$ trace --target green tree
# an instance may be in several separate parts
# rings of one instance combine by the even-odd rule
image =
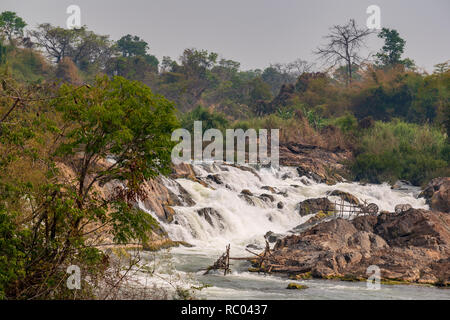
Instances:
[[[269,85],[263,81],[260,77],[258,77],[250,81],[249,102],[248,100],[249,105],[254,105],[260,100],[267,101],[272,99],[272,96]]]
[[[450,60],[448,61],[434,65],[434,73],[441,74],[447,72],[449,69],[450,71],[450,66],[449,64]]]
[[[202,121],[202,130],[205,131],[209,129],[224,129],[228,127],[229,122],[224,114],[217,112],[211,111],[201,106],[199,106],[187,113],[182,116],[181,125],[184,129],[188,130],[193,133],[194,125],[194,121]]]
[[[407,68],[412,69],[414,65],[413,61],[409,59],[402,60],[401,57],[403,53],[406,42],[405,40],[401,38],[397,30],[394,29],[382,28],[378,35],[379,38],[384,39],[384,44],[380,52],[376,53],[377,62],[380,66],[385,67],[391,67],[400,64],[404,64]]]
[[[171,133],[177,127],[177,122],[172,104],[163,98],[154,95],[148,87],[136,81],[129,81],[121,77],[114,77],[112,81],[105,77],[98,79],[95,88],[83,87],[76,91],[72,86],[65,85],[61,88],[60,94],[63,98],[58,100],[58,109],[63,115],[64,122],[78,125],[71,131],[67,132],[68,139],[61,145],[59,150],[61,156],[70,155],[81,151],[84,155],[84,160],[81,166],[77,169],[80,179],[79,184],[81,189],[86,188],[85,181],[89,172],[100,158],[110,156],[114,157],[114,164],[109,167],[107,171],[100,172],[91,180],[90,185],[97,181],[103,183],[113,179],[126,180],[130,187],[138,188],[143,179],[149,179],[161,173],[169,173],[171,160]],[[85,189],[82,195],[86,195],[89,190]]]
[[[21,17],[17,16],[15,12],[5,11],[0,14],[0,32],[11,42],[13,38],[19,36],[23,36],[23,31],[27,24],[25,22]]]
[[[98,35],[91,31],[87,30],[84,26],[77,29],[67,29],[59,27],[55,27],[47,23],[38,26],[38,28],[30,32],[31,36],[35,39],[36,43],[45,50],[48,56],[58,63],[65,57],[70,57],[75,64],[82,70],[87,70],[93,66],[103,68],[108,60],[115,54],[115,48],[113,44],[109,39],[109,36]]]
[[[146,55],[149,48],[148,43],[141,39],[137,36],[133,36],[129,34],[128,34],[117,41],[118,48],[123,57],[142,56]]]
[[[111,75],[117,75],[125,77],[128,79],[137,80],[148,83],[153,74],[158,72],[159,61],[155,56],[147,53],[148,48],[148,44],[137,36],[126,35],[116,42],[118,50],[121,54],[121,56],[111,58],[108,62],[106,68],[106,72]]]
[[[111,79],[105,77],[96,79],[95,85],[76,87],[64,83],[57,92],[49,92],[47,88],[32,87],[27,93],[7,79],[2,79],[3,85],[0,108],[0,220],[0,298],[13,299],[61,299],[74,298],[74,293],[67,289],[65,285],[67,266],[75,264],[81,268],[83,276],[82,290],[76,292],[77,298],[95,297],[94,286],[103,280],[109,265],[108,257],[98,249],[98,231],[110,236],[114,243],[143,242],[156,223],[151,216],[137,209],[132,203],[141,193],[142,182],[157,175],[170,173],[171,133],[178,126],[172,105],[162,97],[154,95],[146,85],[119,77]],[[106,197],[95,189],[113,180],[120,182],[114,192]],[[28,100],[18,100],[14,95],[18,93],[27,96]],[[104,162],[107,157],[114,160]]]
[[[0,65],[4,64],[6,61],[6,56],[7,52],[6,50],[6,46],[4,46],[0,38]]]

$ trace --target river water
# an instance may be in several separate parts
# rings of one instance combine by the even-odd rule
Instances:
[[[182,179],[176,180],[190,195],[196,204],[190,207],[186,206],[174,207],[176,213],[174,222],[169,224],[161,222],[172,240],[187,241],[193,248],[182,247],[171,249],[170,257],[166,258],[172,269],[167,273],[167,263],[160,267],[160,278],[169,278],[184,285],[209,285],[195,294],[200,298],[209,299],[450,299],[450,290],[416,285],[381,285],[381,290],[370,290],[365,282],[348,282],[329,280],[312,280],[294,281],[282,276],[257,274],[248,272],[250,265],[247,261],[232,261],[232,273],[226,276],[216,271],[204,276],[202,269],[212,264],[225,250],[227,244],[231,244],[231,257],[246,257],[250,255],[245,249],[249,245],[264,248],[264,235],[269,231],[282,234],[290,234],[290,230],[309,219],[310,216],[301,217],[296,208],[299,202],[309,198],[326,197],[328,192],[336,189],[348,192],[368,203],[376,203],[380,210],[394,211],[395,205],[409,203],[415,208],[428,208],[423,198],[417,199],[418,189],[394,190],[387,184],[380,185],[351,183],[341,183],[331,186],[316,183],[304,177],[299,177],[295,169],[283,167],[277,170],[266,168],[258,170],[243,170],[237,167],[214,164],[194,165],[197,177],[205,177],[212,174],[218,176],[223,183],[211,183],[212,189],[190,180]],[[291,282],[308,285],[308,290],[287,290],[286,285]],[[239,194],[244,188],[254,194],[250,203]],[[212,207],[215,212],[207,217],[199,215],[198,210]],[[271,194],[275,201],[265,201],[257,196],[263,194]],[[175,192],[179,192],[174,186],[174,182],[168,179],[165,185]],[[144,257],[149,261],[154,258],[154,254],[144,253]],[[330,201],[341,200],[335,197],[329,197]],[[277,207],[279,202],[284,203],[282,208]]]

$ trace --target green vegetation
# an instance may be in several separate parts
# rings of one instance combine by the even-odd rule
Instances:
[[[98,246],[106,241],[113,244],[146,244],[152,250],[181,243],[162,242],[160,246],[146,243],[150,234],[159,229],[156,221],[133,206],[133,200],[140,194],[142,181],[170,172],[171,132],[180,126],[192,131],[194,120],[203,121],[203,128],[280,129],[280,142],[309,144],[333,151],[343,150],[354,156],[347,165],[356,179],[377,182],[405,179],[420,185],[434,177],[450,175],[450,72],[448,62],[438,63],[432,75],[419,71],[409,59],[402,57],[406,42],[396,30],[383,29],[378,36],[386,42],[372,63],[362,64],[357,52],[371,32],[357,26],[353,20],[344,25],[331,28],[328,40],[338,40],[349,35],[358,36],[358,41],[345,43],[344,47],[334,48],[335,42],[331,41],[319,50],[318,55],[338,64],[327,72],[313,72],[313,65],[300,59],[286,64],[273,64],[262,70],[240,70],[240,62],[220,57],[217,53],[193,48],[185,49],[177,60],[165,56],[160,62],[152,53],[148,43],[136,35],[125,35],[117,41],[83,27],[70,30],[44,23],[29,31],[30,38],[24,36],[25,21],[12,12],[2,12],[0,19],[0,299],[58,299],[73,298],[74,293],[66,288],[61,279],[66,279],[66,267],[76,264],[92,280],[84,283],[76,298],[95,298],[95,286],[110,276],[111,260]],[[113,195],[106,197],[98,187],[113,181],[118,184]],[[351,48],[349,55],[335,56],[345,48]],[[179,297],[189,297],[180,288]]]
[[[289,283],[287,287],[287,289],[290,289],[303,290],[308,288],[308,286],[295,283]]]
[[[16,82],[6,75],[1,78],[3,84],[0,109],[0,229],[1,236],[0,257],[0,298],[26,299],[69,298],[75,293],[65,286],[66,268],[71,265],[78,265],[85,276],[78,297],[95,297],[95,284],[102,281],[109,269],[108,258],[98,247],[106,237],[114,243],[125,244],[132,242],[145,243],[151,230],[158,226],[151,216],[133,206],[132,201],[139,193],[143,180],[170,172],[171,132],[178,126],[173,107],[167,100],[153,94],[149,88],[138,82],[133,82],[120,77],[98,77],[94,84],[76,87],[67,83],[57,88],[45,86],[27,86]],[[123,186],[107,197],[98,192],[98,186],[114,180],[122,182]],[[113,159],[110,163],[103,160],[108,157]]]
[[[26,25],[25,21],[20,17],[16,15],[16,13],[9,11],[5,11],[0,14],[0,32],[11,42],[14,37],[18,37],[23,36],[23,31]]]
[[[181,115],[181,127],[193,132],[194,126],[194,121],[202,121],[202,128],[203,132],[209,129],[215,128],[220,130],[224,130],[229,126],[229,122],[225,115],[219,112],[211,111],[203,107],[199,106],[191,111]]]
[[[364,132],[360,148],[358,149],[355,161],[352,165],[352,169],[357,179],[367,180],[373,182],[394,181],[397,179],[404,179],[418,185],[425,182],[431,177],[438,175],[444,176],[450,174],[448,147],[445,136],[440,130],[429,125],[421,125],[407,123],[400,121],[394,121],[389,123],[377,122],[374,127]]]

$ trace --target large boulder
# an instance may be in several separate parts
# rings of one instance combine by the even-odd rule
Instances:
[[[329,199],[325,198],[313,198],[302,201],[298,205],[298,209],[301,216],[318,213],[320,211],[327,213],[334,212],[335,210],[335,206]]]
[[[178,183],[174,181],[172,187],[178,191],[176,194],[166,186],[164,180],[160,177],[154,179],[145,181],[142,185],[142,193],[140,199],[145,209],[154,212],[162,221],[171,222],[175,213],[172,207],[175,206],[193,206],[195,203],[186,190]]]
[[[351,157],[351,152],[347,150],[329,150],[320,146],[293,142],[289,142],[280,144],[280,164],[282,165],[296,167],[298,175],[302,177],[304,176],[318,183],[334,184],[343,181],[342,174],[347,175],[346,169],[342,163]]]
[[[217,184],[222,185],[223,183],[223,181],[220,175],[218,174],[211,174],[206,177],[207,179],[212,181],[216,183]]]
[[[360,205],[360,202],[358,198],[351,194],[350,193],[339,190],[334,190],[330,192],[327,192],[327,195],[331,196],[335,196],[339,197],[343,200],[349,203],[356,205]]]
[[[283,234],[275,233],[271,231],[268,231],[264,236],[266,240],[270,243],[274,243],[278,241],[278,240],[283,238],[284,235]]]
[[[394,185],[391,186],[391,189],[396,190],[402,190],[406,191],[411,189],[413,186],[410,181],[404,180],[399,180],[395,182]]]
[[[450,285],[450,215],[441,212],[418,209],[411,209],[405,212],[397,213],[383,213],[378,216],[361,216],[351,220],[345,220],[340,218],[318,224],[298,234],[285,237],[277,241],[271,256],[273,267],[272,272],[286,272],[299,275],[307,273],[314,277],[346,279],[349,275],[352,279],[368,279],[367,268],[372,265],[380,267],[382,280],[391,280],[439,285]]]
[[[214,221],[218,221],[218,226],[223,229],[224,225],[223,220],[223,218],[219,212],[213,208],[209,207],[208,207],[197,210],[197,212],[200,216],[204,217],[207,222],[212,226],[215,226]]]
[[[418,197],[424,197],[430,206],[432,210],[440,211],[450,213],[450,177],[443,177],[439,178],[436,178],[430,181]]]

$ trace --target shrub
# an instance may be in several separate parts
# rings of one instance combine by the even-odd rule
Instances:
[[[202,128],[203,132],[209,129],[215,128],[216,129],[226,129],[228,125],[228,121],[224,114],[217,112],[209,110],[201,106],[199,106],[191,111],[181,116],[181,127],[188,130],[188,131],[193,132],[194,126],[194,121],[202,121]]]
[[[377,121],[374,128],[366,130],[351,167],[356,179],[361,180],[367,180],[371,182],[378,183],[385,181],[393,182],[398,179],[403,179],[408,180],[414,184],[418,185],[448,169],[448,147],[445,135],[437,128],[432,127],[428,125],[421,126],[398,121],[388,123],[378,122]]]

